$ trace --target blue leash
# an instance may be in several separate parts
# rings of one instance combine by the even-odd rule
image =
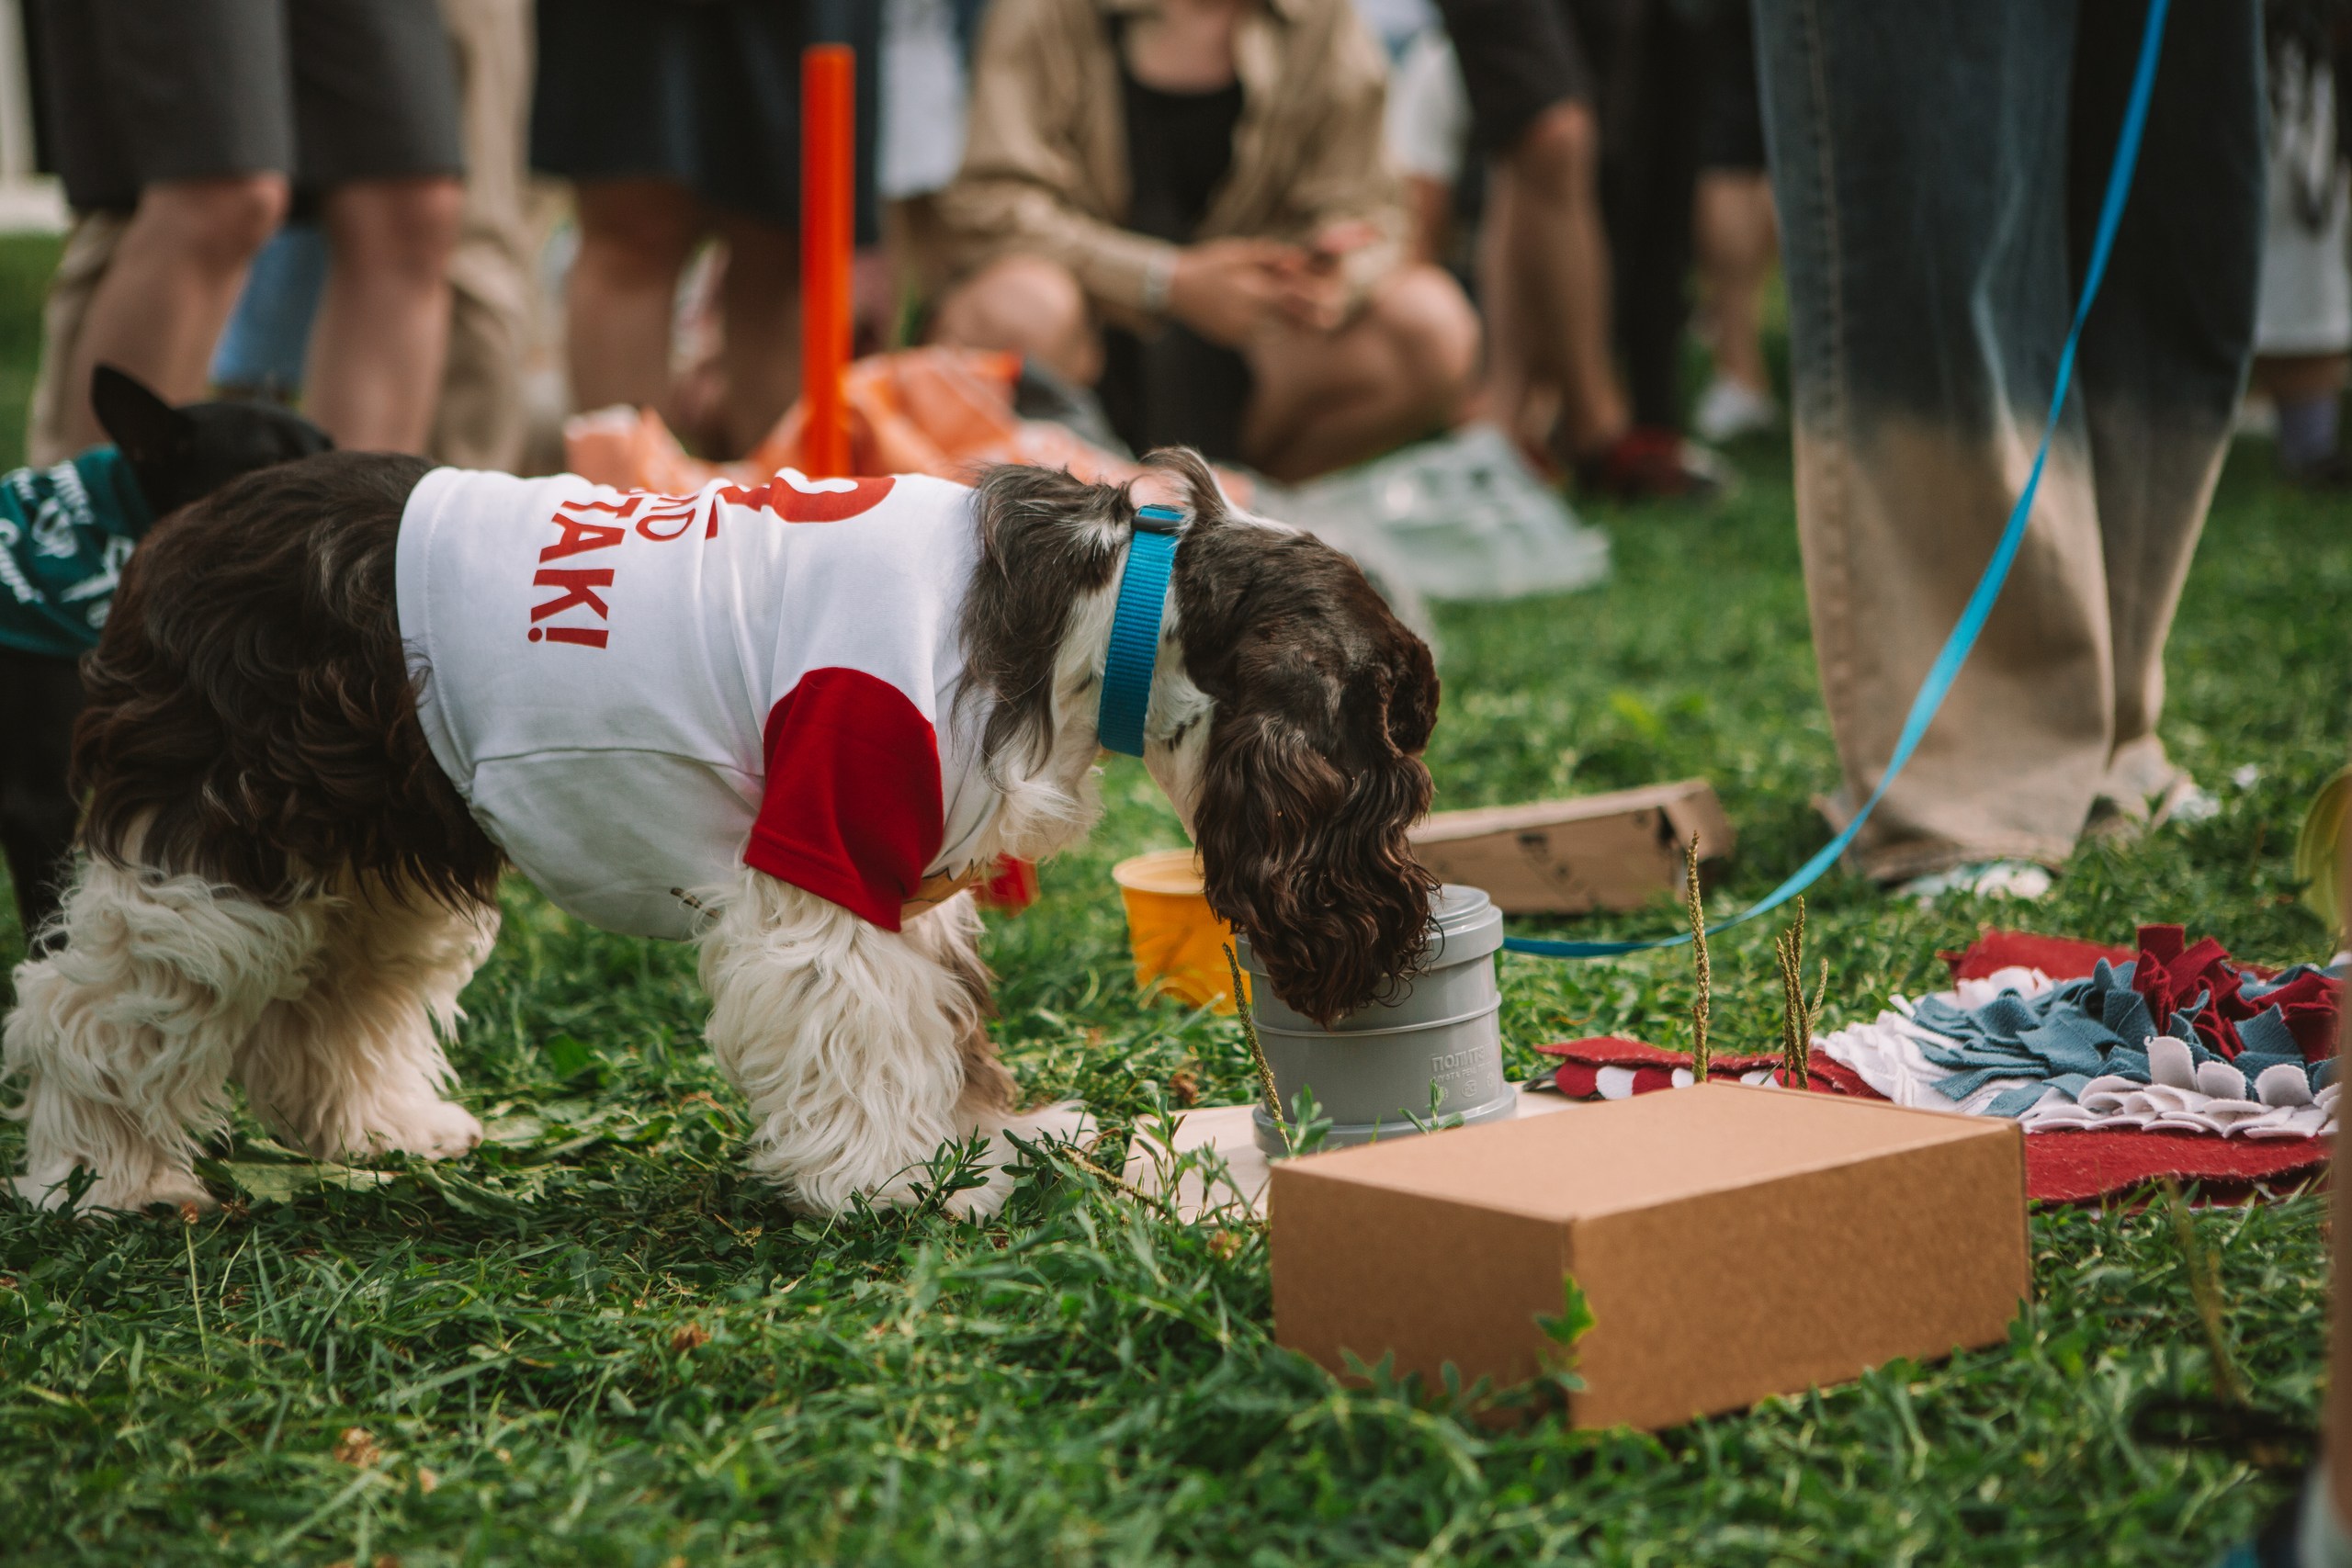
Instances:
[[[1799,895],[1819,879],[1848,848],[1908,761],[1932,722],[1988,620],[2021,544],[2071,381],[2083,327],[2102,283],[2141,147],[2169,0],[2151,0],[2137,66],[2103,198],[2102,208],[2081,293],[2060,357],[2049,412],[2030,471],[1991,558],[1914,701],[1882,779],[1848,824],[1824,848],[1764,898],[1739,914],[1707,929],[1711,936],[1764,915]],[[1634,942],[1563,941],[1512,937],[1503,942],[1507,951],[1555,958],[1609,957],[1690,943],[1693,938],[1688,934]]]

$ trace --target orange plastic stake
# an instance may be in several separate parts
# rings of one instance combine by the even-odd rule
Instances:
[[[842,44],[815,44],[804,50],[802,96],[802,197],[803,398],[808,415],[803,452],[810,477],[842,477],[851,473],[850,425],[842,382],[852,344],[851,274],[854,240],[854,51]]]

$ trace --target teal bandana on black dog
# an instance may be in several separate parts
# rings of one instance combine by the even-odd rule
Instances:
[[[19,468],[0,479],[0,647],[59,659],[74,659],[96,646],[122,570],[137,542],[152,525],[154,519],[129,463],[114,446],[106,445],[49,468]]]

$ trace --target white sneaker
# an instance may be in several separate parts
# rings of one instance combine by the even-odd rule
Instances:
[[[2209,820],[2220,814],[2222,807],[2214,796],[2197,784],[2191,776],[2184,772],[2178,774],[2170,786],[2151,804],[2149,824],[2152,829],[2172,822],[2189,824]]]
[[[2046,897],[2053,883],[2048,869],[2030,862],[2005,860],[1965,863],[1939,873],[1920,876],[1899,885],[1897,895],[1928,904],[1945,895],[1954,893],[2032,901]]]
[[[1720,444],[1745,435],[1770,431],[1778,426],[1781,418],[1778,405],[1770,396],[1719,374],[1711,381],[1693,412],[1692,430],[1702,441]]]
[[[2137,794],[2138,785],[2130,785],[2125,795],[2105,793],[2096,797],[2084,830],[2086,837],[2127,843],[2170,823],[2190,824],[2210,820],[2222,813],[2222,804],[2184,771],[2175,769],[2157,789],[2143,795]],[[2110,780],[2109,791],[2118,786]]]

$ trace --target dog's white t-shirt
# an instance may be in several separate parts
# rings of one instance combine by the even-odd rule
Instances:
[[[967,488],[923,476],[811,481],[791,469],[749,490],[717,480],[689,497],[623,492],[569,475],[538,479],[441,468],[422,479],[405,506],[397,548],[400,633],[421,676],[418,713],[434,754],[495,843],[558,905],[605,930],[676,938],[692,935],[700,917],[682,894],[727,880],[740,861],[894,931],[926,875],[965,872],[999,799],[978,765],[984,704],[956,704],[964,671],[956,622],[978,553]]]

